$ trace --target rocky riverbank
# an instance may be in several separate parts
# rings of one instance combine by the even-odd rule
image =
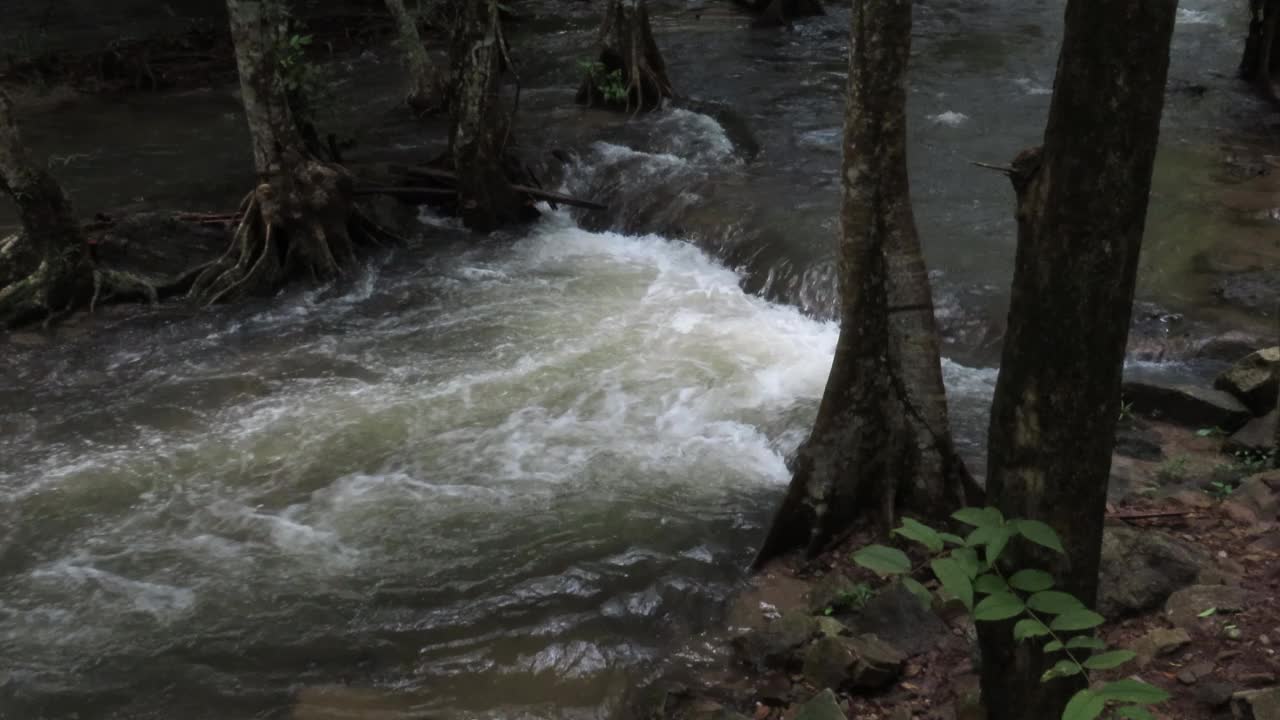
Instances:
[[[1248,354],[1208,387],[1139,382],[1125,384],[1126,408],[1118,435],[1103,551],[1099,609],[1110,620],[1101,633],[1110,645],[1133,649],[1138,658],[1121,670],[1167,689],[1173,699],[1156,709],[1157,717],[1273,720],[1280,698],[1280,470],[1275,469],[1276,369],[1280,364],[1280,347]],[[974,624],[958,604],[936,602],[928,609],[899,585],[887,585],[849,560],[850,553],[868,539],[860,538],[812,562],[778,562],[753,578],[730,606],[724,628],[693,640],[630,706],[633,718],[681,720],[977,720],[984,717],[978,693],[978,654]]]

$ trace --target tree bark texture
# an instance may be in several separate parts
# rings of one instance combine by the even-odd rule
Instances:
[[[314,159],[296,121],[280,71],[279,50],[287,40],[288,24],[280,0],[227,0],[245,113],[250,132],[258,184],[242,204],[243,218],[225,255],[198,275],[188,295],[206,305],[243,296],[269,294],[288,281],[301,280],[319,284],[338,278],[354,262],[357,241],[362,235],[356,227],[350,175],[340,166]]]
[[[802,547],[810,556],[822,551],[849,529],[871,525],[886,532],[900,510],[936,519],[960,505],[962,464],[955,458],[949,432],[929,290],[910,204],[905,125],[906,73],[910,50],[911,0],[861,0],[853,4],[844,142],[842,231],[837,260],[841,302],[841,330],[831,370],[812,433],[794,460],[792,482],[756,561],[756,567],[787,551]]]
[[[427,114],[444,110],[444,81],[437,69],[431,62],[424,47],[414,18],[405,7],[404,0],[385,0],[389,12],[394,20],[397,31],[397,39],[404,57],[406,68],[409,73],[409,88],[406,98],[406,104],[418,114]]]
[[[1068,0],[1056,82],[1042,148],[1022,152],[1014,162],[1011,176],[1017,195],[1018,240],[1007,335],[991,414],[987,494],[1006,515],[1047,521],[1060,535],[1067,551],[1065,556],[1042,554],[1014,542],[1004,554],[1011,567],[1040,567],[1055,574],[1059,587],[1092,607],[1096,599],[1102,531],[1115,430],[1120,410],[1120,384],[1165,89],[1176,0]],[[1036,642],[1013,643],[1010,623],[979,623],[984,703],[992,720],[1057,717],[1078,686],[1063,678],[1042,684],[1039,678],[1049,663]]]
[[[21,234],[0,240],[0,327],[8,327],[67,311],[88,300],[93,290],[93,269],[86,242],[69,200],[61,187],[49,172],[31,158],[23,145],[10,98],[0,88],[0,190],[17,204],[22,225]]]
[[[1253,82],[1263,96],[1273,100],[1277,99],[1272,79],[1276,71],[1280,69],[1280,53],[1275,52],[1274,47],[1280,15],[1280,0],[1250,0],[1251,18],[1239,69],[1239,74],[1242,79]]]
[[[599,36],[600,51],[597,65],[587,72],[577,93],[577,102],[581,104],[600,105],[628,111],[647,111],[661,108],[665,100],[675,97],[662,56],[653,35],[645,0],[608,0]]]
[[[820,0],[738,0],[758,16],[754,24],[759,27],[776,27],[788,25],[791,21],[798,18],[824,15],[825,11]]]
[[[457,184],[459,213],[467,227],[480,232],[489,232],[503,226],[527,221],[537,216],[537,211],[512,187],[505,170],[504,156],[508,145],[510,124],[515,121],[503,111],[500,90],[500,75],[505,54],[497,0],[466,0],[456,29],[453,53],[455,99],[451,104],[452,123],[450,137],[450,150],[458,180]]]

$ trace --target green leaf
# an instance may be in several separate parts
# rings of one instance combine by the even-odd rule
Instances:
[[[939,533],[939,537],[947,543],[955,545],[964,545],[964,540],[960,536],[950,533]]]
[[[1138,680],[1126,678],[1104,684],[1097,691],[1098,695],[1108,701],[1128,702],[1132,703],[1153,704],[1163,702],[1170,697],[1168,693],[1159,688]]]
[[[907,573],[911,568],[910,560],[902,551],[886,546],[873,544],[862,548],[853,554],[852,558],[854,562],[881,575],[897,575]]]
[[[1043,648],[1043,652],[1047,653],[1063,651],[1063,644],[1056,639],[1045,644]]]
[[[1018,590],[1030,593],[1036,593],[1048,590],[1054,585],[1053,577],[1048,573],[1040,570],[1030,569],[1026,569],[1016,572],[1009,580],[1009,585]]]
[[[944,590],[961,601],[967,609],[973,610],[973,594],[974,588],[966,571],[953,558],[938,558],[931,562],[931,568],[941,583]]]
[[[1144,707],[1136,705],[1120,706],[1114,710],[1117,718],[1133,720],[1155,720],[1154,716]]]
[[[1016,642],[1029,638],[1045,636],[1050,634],[1050,629],[1037,619],[1024,619],[1018,621],[1013,628],[1013,636]]]
[[[1071,697],[1064,709],[1060,720],[1095,720],[1103,711],[1107,701],[1086,688],[1079,691]]]
[[[1111,669],[1123,664],[1133,659],[1137,655],[1133,651],[1125,650],[1114,650],[1094,655],[1084,661],[1083,665],[1088,669],[1099,670]]]
[[[903,526],[893,531],[896,534],[924,545],[932,552],[940,552],[943,548],[943,540],[935,530],[911,518],[902,518]]]
[[[1050,526],[1043,522],[1034,520],[1019,520],[1015,523],[1018,532],[1024,537],[1030,541],[1056,551],[1062,554],[1066,553],[1057,534]]]
[[[1041,682],[1060,677],[1069,677],[1083,672],[1083,668],[1077,663],[1071,660],[1059,660],[1055,665],[1045,672],[1041,677]]]
[[[984,621],[995,621],[1007,619],[1017,615],[1025,609],[1025,605],[1021,599],[1012,593],[998,593],[986,597],[974,607],[973,614],[975,620]]]
[[[1009,592],[1009,586],[1000,576],[990,573],[979,576],[974,583],[974,587],[976,591],[986,594],[992,594],[1004,592]]]
[[[976,578],[980,568],[980,563],[976,552],[973,548],[964,547],[953,550],[950,557],[956,561],[965,572],[970,579]]]
[[[1090,649],[1099,650],[1107,648],[1105,642],[1098,638],[1091,636],[1083,635],[1071,638],[1065,646],[1069,649]]]
[[[1214,615],[1217,611],[1217,607],[1211,607],[1197,614],[1197,618],[1205,618]]]
[[[965,507],[952,514],[952,518],[960,522],[976,527],[997,527],[1004,524],[1004,519],[997,508],[987,508]]]
[[[929,609],[932,605],[932,593],[922,584],[910,577],[903,576],[901,580],[902,585],[910,592],[921,601],[925,609]]]
[[[1088,629],[1102,625],[1105,621],[1104,617],[1095,612],[1085,609],[1080,609],[1067,612],[1060,615],[1051,622],[1050,627],[1056,631],[1071,631]]]
[[[1072,595],[1058,591],[1043,591],[1031,595],[1027,602],[1028,607],[1038,612],[1043,612],[1056,615],[1076,610],[1084,609],[1084,605]]]
[[[1014,535],[1013,531],[1007,528],[999,528],[988,543],[986,549],[986,562],[989,567],[994,567],[1001,554],[1009,541]]]

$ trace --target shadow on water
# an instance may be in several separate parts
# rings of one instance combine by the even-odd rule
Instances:
[[[0,718],[302,718],[311,704],[393,707],[440,717],[601,717],[641,668],[709,620],[736,583],[788,475],[784,461],[810,425],[834,346],[832,253],[837,227],[846,10],[779,32],[752,31],[731,11],[697,15],[678,5],[659,6],[656,27],[679,89],[692,98],[677,109],[630,121],[570,105],[577,61],[594,28],[589,6],[532,3],[532,18],[512,32],[524,61],[521,136],[530,147],[569,153],[554,182],[610,203],[604,215],[552,213],[525,236],[473,240],[444,219],[423,215],[433,252],[397,251],[336,292],[295,292],[262,304],[210,310],[111,311],[64,328],[52,345],[28,335],[0,347],[0,489],[6,521],[0,539],[0,656],[12,660],[0,690]],[[1006,180],[969,162],[1000,162],[1037,139],[1047,108],[1061,11],[1059,2],[920,3],[909,110],[916,212],[934,273],[950,356],[961,359],[998,333],[1014,244]],[[28,132],[87,213],[123,205],[224,209],[245,190],[248,155],[232,87],[193,94],[82,100],[41,116]],[[1221,234],[1269,233],[1266,219],[1215,209],[1223,144],[1235,141],[1257,108],[1214,72],[1230,73],[1241,18],[1203,2],[1183,10],[1174,53],[1174,83],[1206,84],[1208,92],[1170,94],[1143,273],[1144,293],[1188,312],[1204,299],[1191,276],[1206,245]],[[379,146],[426,157],[437,144],[394,114],[401,83],[393,58],[366,54],[330,64],[342,100],[332,121],[371,155]],[[945,362],[961,448],[980,457],[994,372]]]

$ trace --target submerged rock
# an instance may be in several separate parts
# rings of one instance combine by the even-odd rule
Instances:
[[[1206,558],[1171,536],[1159,531],[1116,526],[1105,528],[1103,536],[1098,603],[1099,612],[1110,618],[1136,613],[1157,607],[1175,591],[1194,583]]]
[[[1241,427],[1252,417],[1252,413],[1232,395],[1224,391],[1183,384],[1168,384],[1152,381],[1129,381],[1124,383],[1122,391],[1125,401],[1129,403],[1135,413],[1155,419],[1194,428],[1216,427],[1228,431],[1233,431]]]
[[[1214,383],[1214,388],[1233,394],[1255,414],[1261,416],[1276,407],[1277,397],[1277,381],[1274,373],[1276,366],[1280,364],[1280,345],[1256,351],[1239,360],[1235,365],[1218,376]]]

